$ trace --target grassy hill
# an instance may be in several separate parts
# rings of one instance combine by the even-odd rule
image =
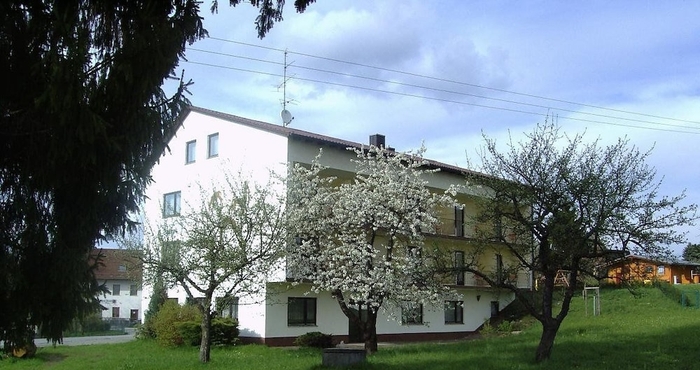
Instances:
[[[432,343],[381,347],[378,353],[370,357],[364,369],[616,369],[700,369],[700,345],[695,341],[700,328],[700,309],[684,308],[658,288],[639,288],[635,296],[626,290],[603,290],[601,302],[602,315],[586,317],[582,297],[575,298],[571,312],[564,322],[557,338],[551,360],[539,365],[532,363],[540,332],[538,324],[526,328],[519,334],[494,335],[484,339],[443,344]],[[0,361],[0,368],[17,369],[188,369],[196,368],[219,369],[320,369],[321,357],[319,350],[270,348],[262,346],[246,346],[213,349],[211,364],[201,366],[197,361],[197,348],[163,348],[152,342],[137,341],[123,344],[49,348],[41,349],[36,359],[15,361],[7,359]]]

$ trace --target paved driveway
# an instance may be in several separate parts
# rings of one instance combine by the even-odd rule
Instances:
[[[57,344],[57,346],[74,346],[85,345],[100,344],[121,343],[135,340],[135,334],[132,332],[122,335],[99,336],[77,337],[70,337],[64,338],[62,344]],[[45,347],[53,345],[40,337],[34,340],[37,347]]]

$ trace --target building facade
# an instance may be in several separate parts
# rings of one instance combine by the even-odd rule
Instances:
[[[116,249],[99,249],[95,251],[103,254],[102,265],[95,272],[98,283],[105,285],[109,292],[100,298],[100,302],[103,307],[102,314],[102,319],[111,322],[115,326],[125,327],[142,322],[143,317],[142,302],[142,276],[135,258],[124,250]]]
[[[632,282],[651,283],[654,281],[664,281],[673,284],[693,284],[700,283],[700,263],[680,260],[678,261],[662,261],[640,256],[629,255],[614,262],[608,266],[608,283],[618,285],[623,283]]]
[[[154,182],[147,192],[148,200],[144,206],[147,222],[178,214],[188,207],[188,201],[196,198],[203,187],[213,183],[226,173],[237,173],[253,181],[266,182],[270,172],[285,173],[288,163],[310,164],[322,148],[321,164],[339,174],[352,174],[355,168],[351,160],[356,157],[347,147],[361,147],[362,144],[195,107],[182,116],[181,127],[169,143],[168,149],[152,172]],[[277,345],[291,345],[296,337],[311,331],[328,333],[345,342],[359,341],[358,334],[329,292],[311,293],[307,284],[291,284],[292,277],[281,260],[279,266],[270,271],[264,293],[256,297],[221,297],[225,304],[216,306],[220,315],[238,317],[241,338],[247,341]],[[511,292],[491,288],[481,279],[468,273],[457,273],[450,284],[463,297],[458,301],[447,301],[437,307],[412,306],[408,307],[391,307],[381,312],[376,323],[379,341],[452,339],[464,337],[476,331],[483,323],[510,303],[515,298]],[[463,206],[441,210],[439,226],[427,233],[428,240],[451,252],[455,268],[464,263],[465,255],[471,248],[477,225],[467,222],[476,212],[475,193],[467,189],[458,194],[457,199]],[[429,178],[429,187],[437,191],[446,189],[453,184],[464,184],[464,169],[432,161],[430,165],[441,169]],[[480,264],[498,270],[508,257],[497,252],[482,257]],[[520,288],[529,289],[532,285],[530,274],[525,270],[506,277]],[[173,288],[168,295],[185,303],[185,293]],[[150,289],[145,287],[142,307],[146,310],[150,297]],[[383,135],[372,135],[373,144],[384,145]]]

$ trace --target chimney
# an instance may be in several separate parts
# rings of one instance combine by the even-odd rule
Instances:
[[[382,148],[385,147],[385,136],[380,134],[370,135],[370,145],[371,145]]]

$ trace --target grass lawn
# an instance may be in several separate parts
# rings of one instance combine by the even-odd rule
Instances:
[[[370,357],[362,369],[613,369],[700,369],[700,352],[694,336],[700,331],[700,310],[682,307],[665,296],[656,288],[639,288],[637,297],[624,290],[602,290],[602,316],[585,316],[583,301],[580,297],[575,298],[570,312],[558,334],[551,360],[539,365],[533,364],[534,352],[540,333],[539,325],[535,325],[516,335],[498,336],[479,340],[442,344],[422,344],[381,347],[378,353]],[[195,368],[218,369],[321,369],[321,354],[318,350],[271,348],[260,346],[244,346],[212,349],[212,362],[204,366],[197,361],[197,348],[165,349],[150,341],[136,341],[122,344],[51,348],[40,348],[36,358],[28,360],[0,360],[0,368],[15,369],[189,369]]]

